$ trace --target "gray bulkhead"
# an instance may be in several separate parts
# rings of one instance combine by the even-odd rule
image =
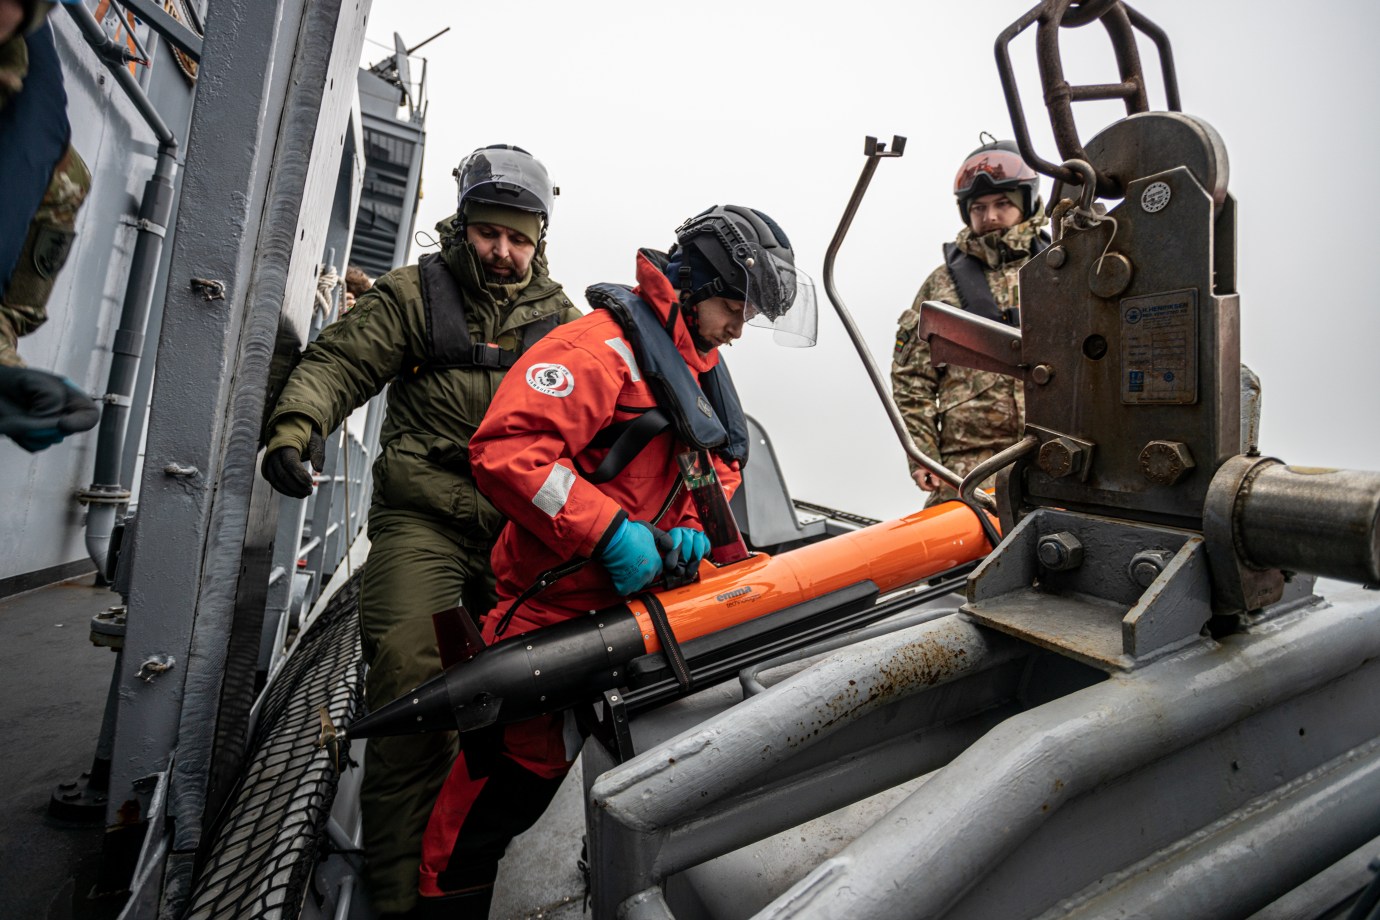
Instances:
[[[92,189],[78,216],[74,247],[49,299],[47,324],[20,342],[20,351],[30,365],[63,373],[91,394],[104,394],[138,229],[136,225],[145,184],[155,170],[158,148],[156,136],[103,63],[90,48],[72,18],[59,9],[49,16],[63,70],[73,144],[92,172]],[[91,483],[96,446],[95,435],[70,439],[61,449],[30,455],[6,441],[0,450],[17,486],[7,491],[7,513],[0,521],[0,584],[21,589],[92,570],[82,538],[86,508],[75,501],[74,493]],[[152,65],[138,68],[140,82],[150,102],[176,137],[185,141],[195,88],[175,63],[169,48],[144,31]],[[145,342],[145,357],[132,403],[146,407],[167,275],[166,260],[159,272]],[[123,462],[126,486],[135,476],[135,452],[142,440],[142,411],[135,410]],[[164,246],[170,248],[176,228],[168,226]]]

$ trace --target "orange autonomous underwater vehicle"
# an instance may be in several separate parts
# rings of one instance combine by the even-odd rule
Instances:
[[[881,595],[943,574],[963,572],[993,549],[974,509],[953,500],[916,513],[776,555],[755,554],[724,566],[701,561],[698,581],[680,587],[638,594],[621,604],[503,640],[485,649],[472,634],[467,647],[478,652],[449,666],[444,673],[349,726],[348,735],[357,738],[457,729],[464,731],[521,720],[587,702],[615,688],[634,688],[642,705],[651,705],[728,677],[747,664],[845,631],[887,615],[886,605],[876,603]],[[956,580],[934,585],[936,595],[953,590]]]

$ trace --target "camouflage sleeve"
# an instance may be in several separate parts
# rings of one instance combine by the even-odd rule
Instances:
[[[74,239],[77,214],[90,189],[91,175],[82,159],[70,145],[57,164],[37,210],[31,220],[23,248],[0,305],[0,366],[23,366],[17,347],[17,340],[39,328],[47,319],[46,307],[58,273],[67,260]]]
[[[928,456],[939,460],[937,418],[938,373],[931,364],[928,344],[920,339],[917,328],[920,303],[934,298],[933,274],[918,291],[911,307],[905,310],[899,318],[891,373],[894,398],[911,436],[920,450]],[[912,472],[917,466],[911,461]]]
[[[29,67],[27,45],[22,35],[17,34],[7,41],[0,43],[0,110],[4,109],[8,104],[22,89]]]
[[[352,311],[325,328],[303,353],[300,362],[289,377],[265,427],[267,444],[275,445],[281,420],[284,435],[296,427],[289,414],[305,415],[324,435],[332,431],[356,408],[369,400],[402,371],[410,355],[416,352],[405,300],[398,294],[393,272],[380,278],[372,289],[359,297]]]

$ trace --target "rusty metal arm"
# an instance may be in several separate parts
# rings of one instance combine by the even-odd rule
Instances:
[[[823,283],[826,294],[834,307],[863,363],[907,456],[917,464],[932,472],[957,490],[962,482],[961,477],[921,451],[912,438],[890,391],[858,328],[834,285],[834,266],[836,258],[868,186],[881,158],[902,156],[906,138],[894,135],[890,151],[885,144],[870,136],[865,141],[866,162],[826,253],[823,270]],[[987,493],[979,493],[975,501],[986,509],[995,513],[995,500]]]
[[[928,301],[921,304],[917,333],[928,343],[933,363],[959,366],[1011,376],[1024,381],[1028,379],[1028,370],[1021,362],[1022,335],[1018,330],[940,302]]]

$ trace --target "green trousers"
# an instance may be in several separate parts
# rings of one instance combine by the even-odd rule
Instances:
[[[371,546],[364,570],[359,607],[363,650],[368,669],[364,688],[372,712],[442,671],[431,615],[461,603],[476,617],[489,612],[496,600],[488,550],[442,522],[376,508],[371,513],[369,532]],[[374,909],[380,912],[404,912],[416,903],[422,839],[435,799],[459,750],[454,732],[370,739],[366,744],[361,799],[366,880]]]

